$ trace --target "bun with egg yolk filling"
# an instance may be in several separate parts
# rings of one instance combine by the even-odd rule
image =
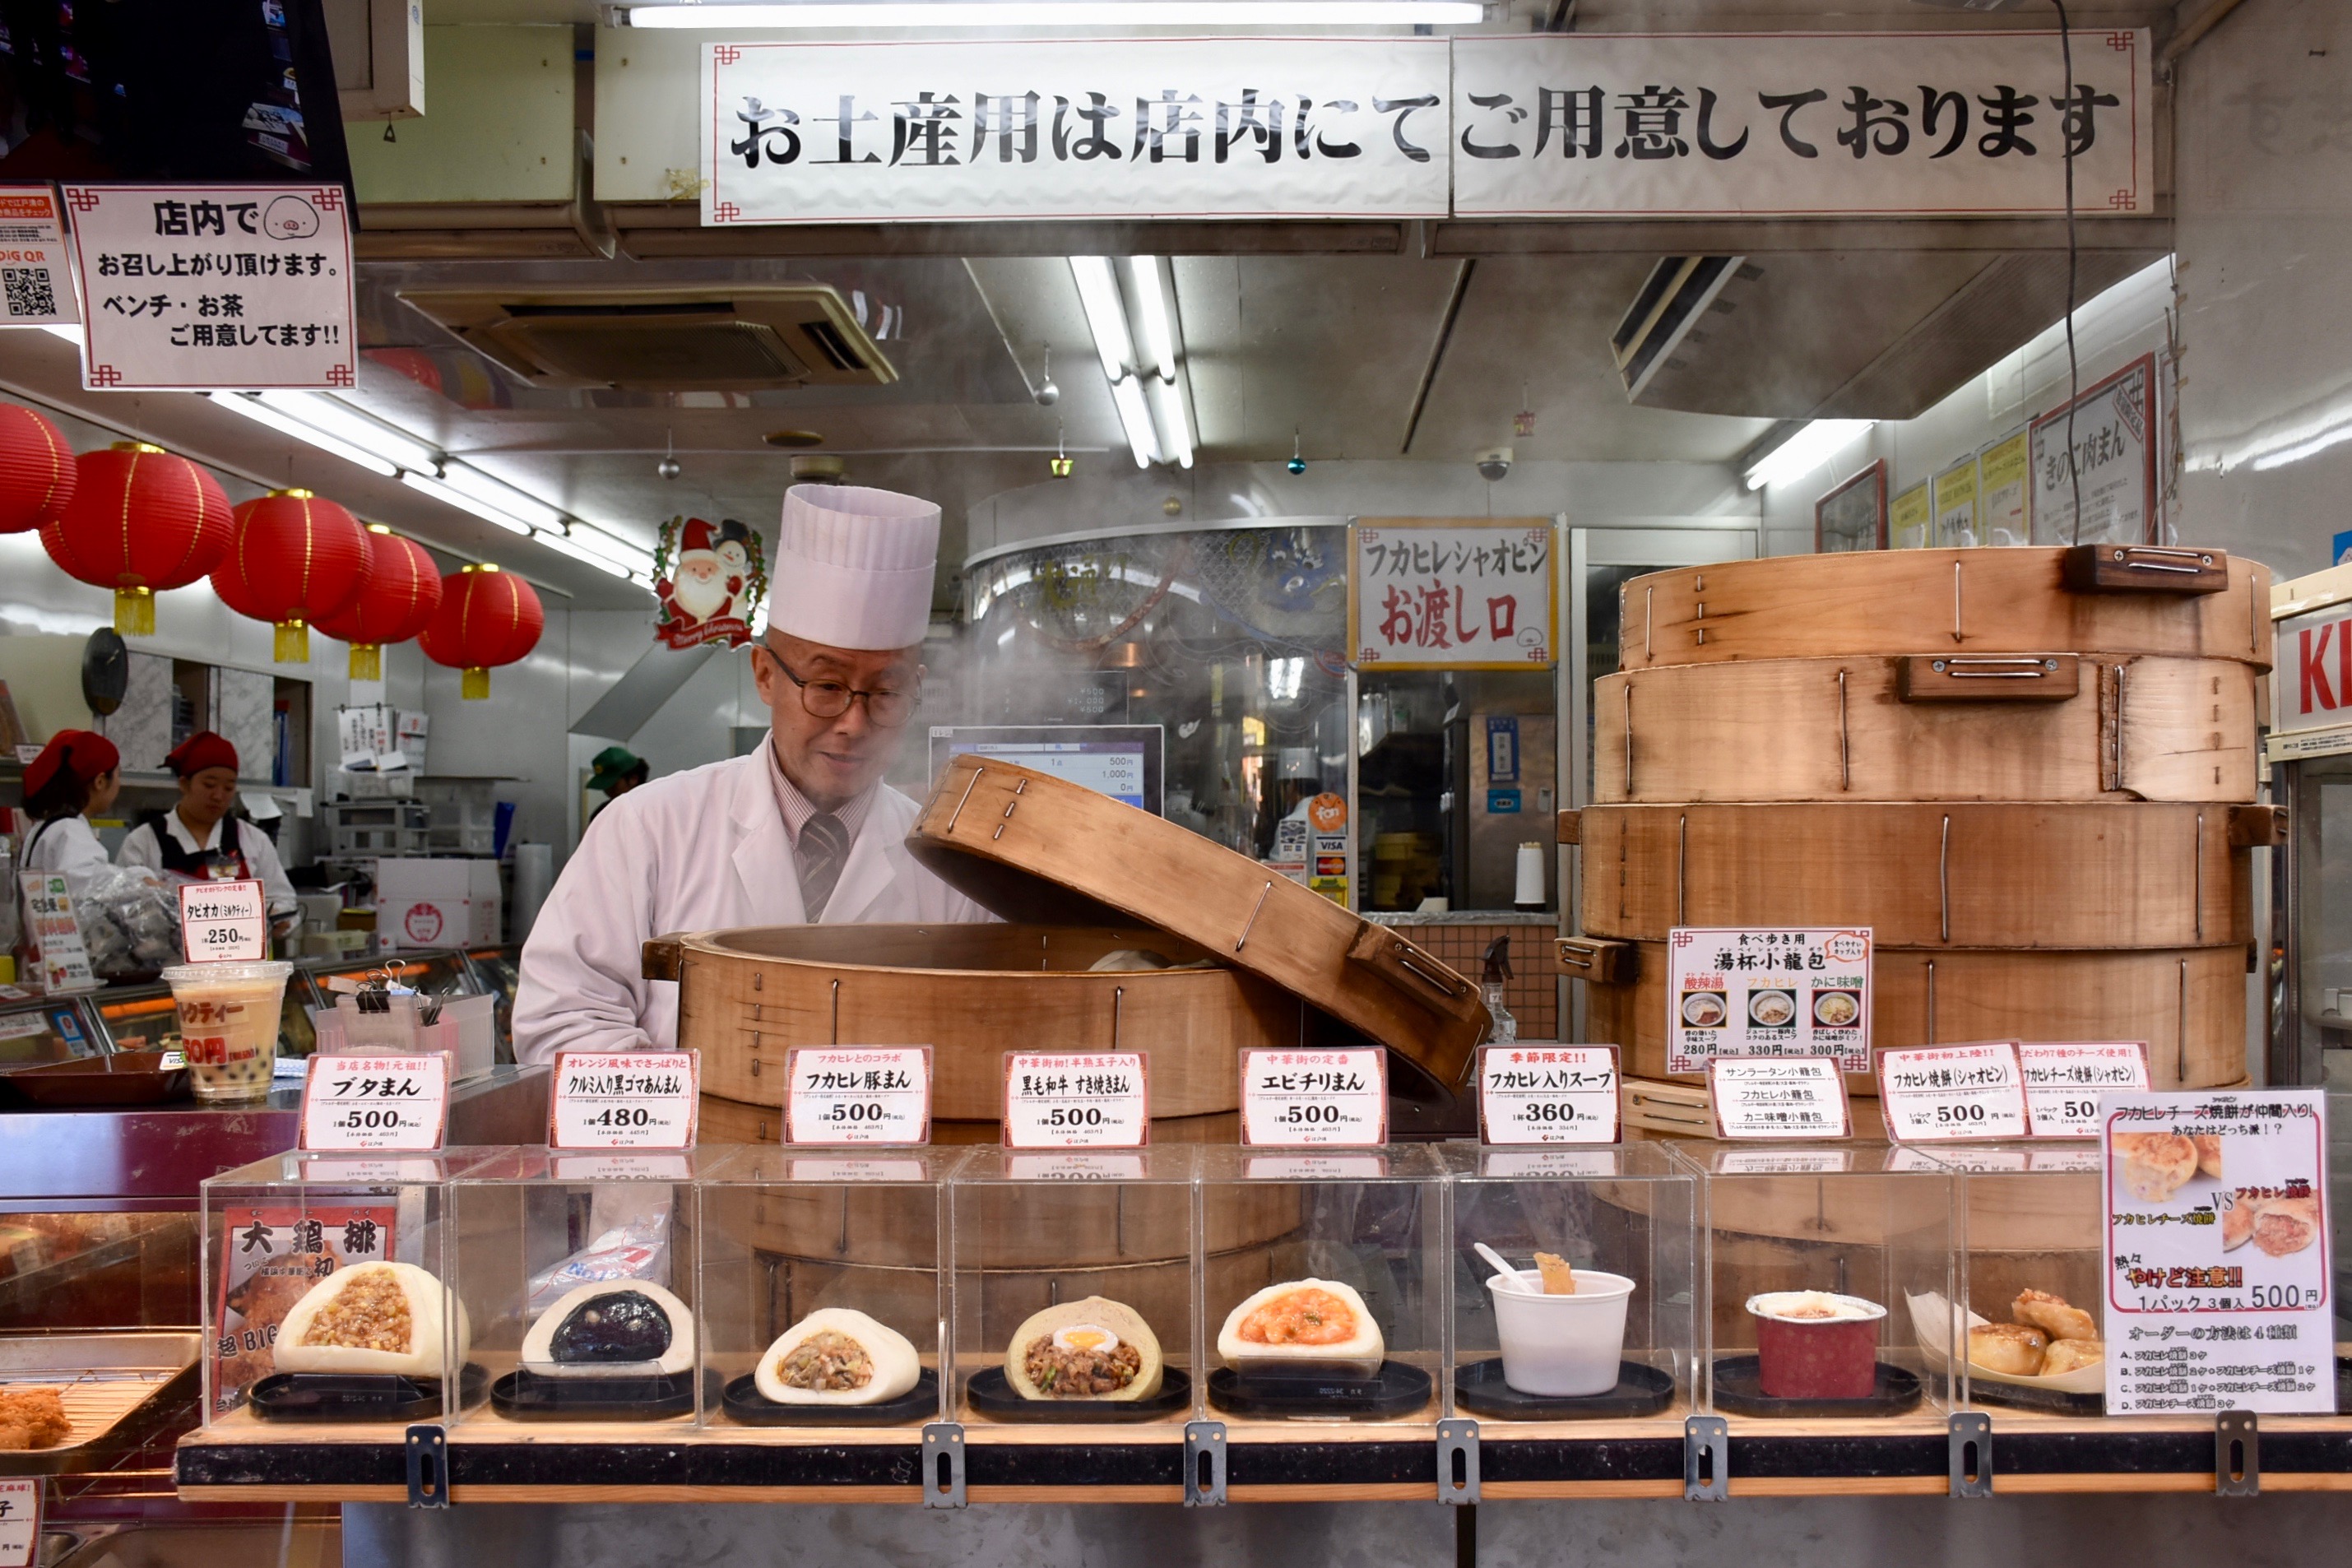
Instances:
[[[1003,1365],[1008,1382],[1022,1397],[1034,1400],[1083,1399],[1124,1402],[1145,1400],[1159,1393],[1162,1381],[1162,1352],[1150,1328],[1132,1308],[1098,1296],[1047,1308],[1025,1320],[1009,1339]]]

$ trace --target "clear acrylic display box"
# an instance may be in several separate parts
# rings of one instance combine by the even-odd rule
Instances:
[[[920,1148],[816,1149],[745,1146],[707,1167],[698,1186],[699,1303],[707,1364],[718,1376],[720,1401],[708,1419],[740,1426],[908,1427],[940,1418],[948,1297],[942,1268],[948,1177],[966,1157],[965,1150]],[[759,1387],[758,1368],[772,1346],[797,1330],[769,1374],[783,1387],[829,1395],[823,1399],[770,1399]],[[821,1360],[824,1333],[845,1335],[866,1357],[828,1367]],[[792,1353],[805,1342],[811,1352],[795,1363]],[[909,1385],[886,1396],[881,1392],[903,1380]]]
[[[470,1342],[447,1288],[454,1259],[446,1184],[457,1173],[511,1152],[494,1149],[465,1149],[436,1154],[352,1154],[289,1152],[224,1173],[202,1184],[203,1392],[205,1421],[405,1423],[447,1419],[481,1378],[469,1360]],[[290,1313],[300,1344],[279,1342]],[[356,1268],[390,1264],[372,1279]],[[331,1293],[319,1288],[339,1276],[348,1281]],[[445,1375],[451,1365],[463,1369],[459,1381]]]
[[[1445,1407],[1449,1285],[1446,1162],[1433,1144],[1395,1144],[1381,1147],[1318,1149],[1214,1147],[1202,1150],[1201,1182],[1209,1256],[1200,1276],[1206,1412],[1227,1422],[1319,1421],[1433,1426]]]
[[[1619,1146],[1520,1148],[1448,1145],[1444,1151],[1452,1172],[1449,1258],[1452,1365],[1450,1415],[1475,1419],[1519,1422],[1624,1420],[1663,1415],[1678,1422],[1692,1410],[1701,1338],[1697,1174],[1656,1142],[1630,1142]],[[1475,1249],[1480,1242],[1505,1257],[1528,1287],[1524,1300],[1502,1300],[1509,1286]],[[1574,1292],[1546,1294],[1536,1253],[1555,1257],[1573,1272]]]
[[[1928,1359],[1920,1349],[1937,1313],[1958,1291],[1957,1180],[1950,1169],[1925,1151],[1860,1140],[1838,1144],[1694,1143],[1673,1148],[1702,1173],[1703,1256],[1707,1272],[1707,1353],[1702,1363],[1702,1405],[1718,1414],[1767,1418],[1888,1417],[1951,1406],[1956,1392],[1948,1361]]]

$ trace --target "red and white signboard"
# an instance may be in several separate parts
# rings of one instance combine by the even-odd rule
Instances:
[[[307,1150],[344,1152],[427,1152],[442,1147],[447,1107],[448,1063],[445,1054],[428,1053],[399,1056],[338,1056],[322,1058],[306,1077],[299,1147]]]
[[[1387,1092],[1384,1049],[1376,1046],[1321,1049],[1244,1048],[1241,1053],[1242,1142],[1251,1145],[1307,1147],[1381,1145],[1386,1142]]]
[[[562,1052],[555,1057],[550,1100],[550,1147],[560,1150],[684,1150],[695,1145],[698,1108],[698,1053],[691,1051]]]
[[[0,1479],[0,1568],[33,1568],[37,1560],[42,1510],[42,1479],[36,1477]]]
[[[1879,1055],[1881,1105],[1893,1140],[1903,1142],[2022,1139],[2029,1131],[2026,1092],[2016,1043],[2005,1040],[1888,1049]]]
[[[1838,1059],[1825,1057],[1717,1058],[1707,1064],[1710,1102],[1718,1137],[1727,1140],[1813,1140],[1843,1138],[1851,1134],[1850,1110]]]
[[[268,930],[263,886],[257,879],[189,882],[179,887],[180,917],[184,952],[189,963],[230,962],[257,962],[266,959]]]
[[[2031,1134],[2035,1139],[2096,1139],[2100,1134],[2097,1103],[2102,1093],[2147,1092],[2151,1087],[2146,1044],[2136,1042],[2021,1042],[2018,1047],[2025,1082]]]
[[[1350,531],[1353,570],[1349,574],[1351,661],[1362,668],[1542,668],[1555,658],[1554,532],[1548,521],[1454,523],[1383,521],[1360,523]]]
[[[10,326],[63,325],[79,321],[68,247],[54,189],[45,185],[0,186],[0,324]]]
[[[1058,1053],[1007,1052],[1005,1056],[1003,1136],[1005,1147],[1022,1149],[1137,1148],[1148,1143],[1150,1129],[1147,1059],[1141,1053],[1118,1052]]]
[[[62,190],[70,218],[85,330],[83,384],[89,390],[353,388],[357,353],[348,200],[341,186],[67,185]]]
[[[1488,1145],[1533,1144],[1612,1144],[1621,1139],[1618,1047],[1607,1045],[1517,1044],[1482,1047],[1479,1071],[1482,1141]]]
[[[928,1046],[805,1047],[787,1052],[784,1115],[785,1142],[828,1145],[870,1144],[917,1145],[928,1142],[931,1106],[931,1048]]]
[[[2352,604],[2282,620],[2277,626],[2277,667],[2273,676],[2273,729],[2266,742],[2266,755],[2273,760],[2352,751]]]

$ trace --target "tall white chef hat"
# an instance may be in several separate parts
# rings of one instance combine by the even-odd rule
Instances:
[[[928,624],[940,524],[940,508],[915,497],[868,488],[803,484],[786,491],[769,616],[770,626],[814,643],[846,649],[880,650],[908,647],[922,643]]]

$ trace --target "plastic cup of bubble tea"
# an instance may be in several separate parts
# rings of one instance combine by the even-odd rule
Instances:
[[[1874,1393],[1880,1328],[1887,1313],[1882,1305],[1857,1297],[1817,1291],[1785,1291],[1749,1297],[1745,1307],[1754,1319],[1759,1353],[1760,1391],[1768,1397],[1786,1399],[1862,1399]]]
[[[163,969],[162,976],[171,988],[177,1011],[182,1047],[198,1100],[248,1101],[266,1098],[272,1082],[285,987],[293,966],[284,960],[181,964]]]
[[[1539,1270],[1518,1270],[1516,1288],[1500,1273],[1486,1281],[1495,1310],[1506,1385],[1518,1393],[1549,1397],[1581,1397],[1606,1394],[1619,1384],[1628,1301],[1636,1283],[1629,1278],[1580,1268],[1574,1271],[1576,1292],[1572,1295],[1543,1295]]]

